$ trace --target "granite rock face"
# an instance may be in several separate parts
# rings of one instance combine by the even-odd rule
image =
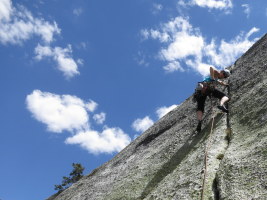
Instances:
[[[98,168],[62,193],[52,196],[47,200],[131,200],[135,199],[158,200],[195,200],[203,198],[209,200],[217,200],[221,199],[228,200],[267,200],[267,194],[267,35],[265,35],[231,66],[232,74],[230,78],[230,91],[231,100],[229,104],[230,113],[228,116],[211,109],[211,105],[217,105],[219,101],[207,99],[205,117],[202,133],[197,134],[193,132],[196,127],[195,105],[190,97],[183,103],[166,115],[118,154],[111,160]],[[207,161],[205,169],[205,152],[207,152]],[[227,127],[227,119],[231,128]],[[203,184],[204,174],[206,179]],[[213,131],[210,130],[213,124]]]

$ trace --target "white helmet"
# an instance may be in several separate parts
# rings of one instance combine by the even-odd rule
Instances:
[[[231,74],[230,70],[226,69],[224,69],[223,72],[226,78],[230,76]]]

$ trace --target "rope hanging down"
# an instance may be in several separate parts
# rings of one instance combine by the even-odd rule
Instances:
[[[204,174],[203,183],[202,185],[201,200],[205,199],[204,198],[205,183],[206,181],[207,169],[208,153],[209,149],[211,145],[211,138],[213,131],[214,125],[214,121],[215,117],[214,108],[212,103],[212,99],[211,98],[211,102],[212,116],[213,114],[211,128],[209,136],[207,146],[206,144],[205,154],[204,165],[205,163]]]
[[[204,174],[202,188],[201,196],[201,200],[204,200],[204,194],[206,181],[207,171],[208,156],[208,152],[210,148],[211,144],[211,140],[214,126],[215,116],[214,107],[211,98],[211,107],[213,118],[212,116],[212,121],[211,128],[208,140],[205,151],[205,155],[204,162],[205,166],[204,170]],[[227,123],[227,127],[226,131],[228,137],[229,135],[231,138],[231,133],[230,120],[229,113],[228,111],[226,118]],[[228,87],[227,86],[228,96],[230,96],[230,88]],[[229,109],[229,104],[227,104],[227,108]]]

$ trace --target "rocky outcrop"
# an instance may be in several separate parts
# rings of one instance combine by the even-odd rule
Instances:
[[[203,131],[198,134],[194,134],[196,120],[195,113],[195,106],[192,102],[192,96],[175,109],[166,115],[118,154],[111,160],[100,167],[60,194],[52,196],[49,200],[115,200],[145,199],[149,200],[158,199],[166,200],[170,199],[183,200],[200,199],[203,191],[203,199],[248,200],[254,199],[263,200],[267,199],[267,95],[267,37],[266,35],[255,44],[239,59],[231,66],[232,74],[230,81],[231,99],[229,106],[230,111],[229,118],[229,126],[227,130],[227,115],[216,112],[211,113],[210,99],[206,103],[206,110]],[[207,161],[205,169],[205,153],[208,146]],[[214,100],[213,105],[219,103]],[[213,124],[213,131],[210,130]],[[232,130],[230,135],[229,128]],[[203,180],[205,174],[205,182]]]

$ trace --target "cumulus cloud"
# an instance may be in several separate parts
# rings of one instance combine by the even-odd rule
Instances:
[[[205,44],[204,39],[200,33],[199,29],[195,28],[189,23],[188,19],[180,17],[177,17],[164,24],[157,30],[152,29],[150,30],[142,30],[141,32],[145,39],[151,38],[152,39],[159,40],[163,45],[162,49],[159,52],[159,56],[162,60],[167,61],[168,64],[163,67],[164,70],[168,72],[181,71],[185,71],[181,65],[181,61],[182,61],[189,57],[194,57],[195,60],[201,60],[204,46]]]
[[[168,48],[163,48],[160,52],[160,57],[169,61],[171,61],[193,55],[197,55],[201,56],[201,51],[204,45],[204,40],[200,33],[198,29],[192,27],[192,26],[187,19],[181,17],[177,17],[172,20],[162,25],[160,29],[158,30],[153,29],[149,30],[141,30],[141,33],[144,37],[144,39],[152,38],[158,40],[162,43],[166,43]]]
[[[223,67],[229,66],[235,59],[247,50],[255,43],[258,38],[255,38],[251,40],[249,38],[252,34],[258,32],[259,30],[260,29],[254,27],[247,33],[241,33],[233,39],[231,41],[227,42],[225,40],[221,40],[221,42],[217,45],[214,39],[204,48],[205,52],[205,55],[209,58],[211,63],[218,66]]]
[[[57,66],[60,71],[62,71],[65,76],[69,78],[75,75],[79,74],[77,64],[83,60],[78,60],[77,63],[74,60],[71,56],[72,50],[70,44],[65,48],[58,47],[52,48],[51,44],[55,39],[55,35],[59,35],[61,31],[58,27],[57,22],[51,22],[47,21],[42,18],[34,17],[31,12],[22,6],[13,6],[11,0],[0,0],[0,43],[5,45],[9,44],[18,45],[22,45],[25,41],[30,39],[36,36],[40,36],[42,45],[38,44],[38,45],[35,49],[35,53],[37,54],[36,58],[40,60],[45,57],[50,57],[57,62]]]
[[[86,108],[91,112],[93,112],[97,109],[98,105],[95,101],[91,100],[86,104]]]
[[[106,113],[102,112],[98,114],[95,114],[93,117],[93,118],[96,122],[98,124],[103,124],[106,118]]]
[[[203,7],[218,9],[226,9],[231,8],[233,7],[232,0],[191,0],[192,4],[194,4],[198,6]]]
[[[137,132],[143,132],[147,130],[149,128],[154,124],[154,121],[148,116],[147,116],[143,118],[139,118],[135,120],[132,124],[132,128]],[[166,106],[161,107],[156,109],[156,114],[159,120],[161,118],[169,112],[177,107],[179,105],[172,105],[168,107]],[[135,138],[139,135],[135,135],[134,138]]]
[[[10,18],[10,17],[12,10],[12,2],[9,0],[1,0],[0,3],[0,23],[3,19],[4,20],[8,21]]]
[[[75,144],[79,145],[84,149],[91,153],[95,154],[104,153],[112,153],[121,151],[121,150],[129,144],[131,140],[129,136],[123,132],[120,128],[105,128],[102,132],[98,132],[93,130],[89,130],[85,132],[81,132],[73,136],[66,139],[65,143],[68,144]]]
[[[162,118],[162,117],[171,111],[175,108],[177,107],[177,105],[173,105],[168,107],[165,106],[161,107],[156,110],[156,115],[157,113],[158,118]]]
[[[43,42],[48,43],[52,42],[54,39],[54,35],[59,34],[60,30],[55,22],[48,22],[41,18],[36,18],[24,7],[20,6],[16,8],[12,6],[11,0],[2,0],[0,3],[0,43],[5,44],[11,43],[12,44],[22,44],[26,40],[30,39],[34,35],[41,37]]]
[[[64,131],[70,132],[71,136],[66,139],[65,144],[76,144],[94,154],[103,153],[111,153],[118,152],[131,142],[130,137],[119,128],[109,128],[105,126],[103,131],[99,132],[91,128],[90,124],[89,112],[94,112],[98,104],[92,100],[86,102],[76,96],[68,95],[58,95],[47,92],[43,92],[39,90],[35,90],[27,96],[26,101],[27,109],[31,112],[33,117],[40,122],[44,123],[49,131],[56,133],[60,133]],[[103,123],[106,115],[103,112],[93,116],[97,123]]]
[[[242,7],[244,8],[244,12],[246,15],[248,19],[249,17],[251,12],[251,8],[250,8],[249,4],[242,4]]]
[[[194,55],[195,56],[201,56],[202,50],[204,46],[204,41],[202,37],[197,35],[191,35],[186,32],[179,32],[181,33],[176,33],[175,38],[173,41],[168,47],[161,50],[160,55],[165,59],[169,61],[174,61],[174,60],[183,58]]]
[[[259,38],[250,39],[251,35],[259,31],[259,29],[254,27],[247,33],[242,32],[233,39],[227,42],[223,39],[219,42],[213,38],[209,41],[203,36],[199,29],[192,26],[187,18],[177,17],[162,25],[157,29],[146,29],[140,30],[144,40],[151,39],[157,40],[162,43],[162,47],[159,51],[159,58],[168,63],[162,68],[167,72],[181,71],[180,72],[186,71],[186,67],[189,67],[206,76],[209,72],[209,67],[214,66],[221,68],[226,67],[231,64],[255,42]]]
[[[137,132],[141,133],[145,131],[149,128],[154,124],[154,121],[148,116],[147,116],[143,118],[139,118],[135,120],[132,124],[132,128]],[[161,107],[156,109],[156,114],[159,120],[161,118],[169,112],[177,107],[179,105],[172,105],[168,107],[166,106]],[[133,136],[136,138],[140,135],[137,134]]]
[[[141,118],[135,120],[132,125],[132,127],[135,131],[139,132],[143,132],[145,131],[154,124],[153,120],[151,119],[147,116],[142,119],[139,119]]]
[[[43,92],[39,90],[34,90],[31,94],[27,96],[26,100],[27,108],[32,114],[35,119],[43,123],[47,126],[48,130],[53,132],[60,133],[63,131],[68,131],[73,132],[79,130],[84,130],[89,128],[89,117],[87,113],[86,102],[82,101],[82,100],[75,96],[67,95],[58,95],[46,92]]]
[[[146,29],[142,29],[140,32],[140,34],[143,40],[144,39],[145,40],[149,38],[150,36],[150,31]],[[267,10],[266,13],[267,15]]]
[[[35,49],[36,58],[37,60],[41,60],[46,57],[49,57],[53,59],[57,64],[57,68],[61,71],[62,71],[64,75],[68,78],[72,77],[75,75],[79,74],[78,67],[77,63],[74,60],[71,56],[72,50],[71,45],[69,45],[65,48],[57,47],[53,48],[49,46],[43,46],[39,44],[38,45]]]
[[[187,1],[183,0],[179,0],[178,3],[179,5],[186,6],[197,6],[210,9],[228,10],[233,8],[233,5],[232,0],[193,0]]]
[[[175,71],[179,71],[184,72],[185,70],[183,69],[178,61],[174,61],[167,64],[167,65],[162,68],[166,71],[166,72],[171,73]]]

